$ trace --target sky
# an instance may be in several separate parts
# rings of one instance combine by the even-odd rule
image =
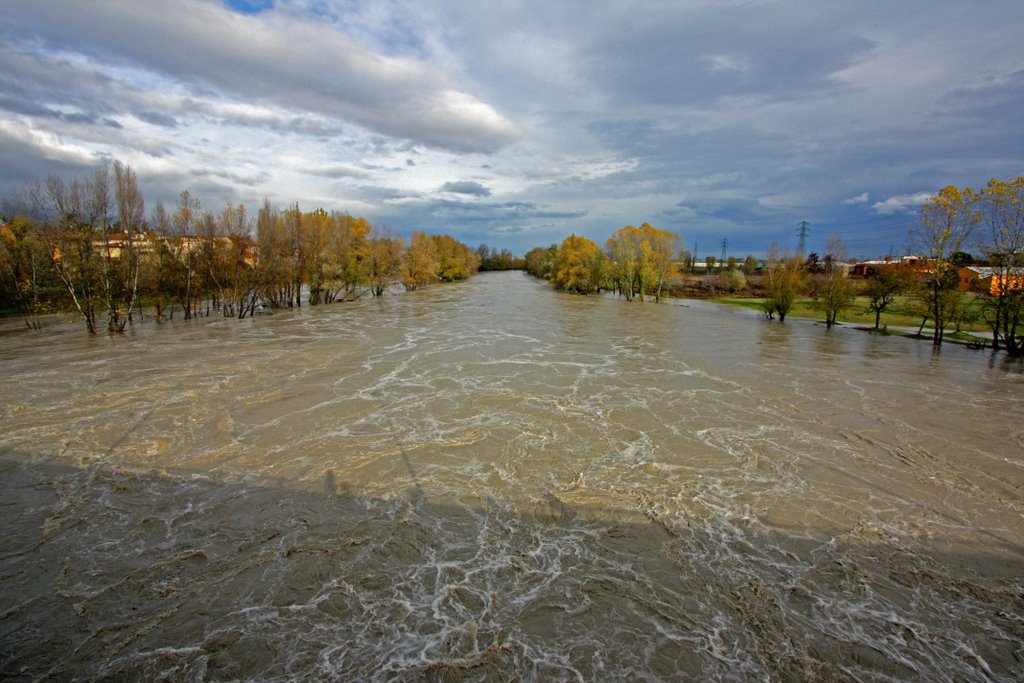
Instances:
[[[149,209],[159,200],[170,208],[184,189],[215,214],[228,202],[256,209],[266,197],[277,206],[347,212],[406,235],[418,229],[522,253],[580,233],[602,244],[617,228],[645,223],[678,233],[698,255],[762,255],[772,242],[795,251],[802,222],[807,222],[806,251],[823,251],[830,234],[842,235],[853,258],[906,253],[908,228],[926,199],[948,185],[975,186],[1024,174],[1024,3],[1019,0],[832,1],[708,0],[565,1],[551,0],[88,0],[3,0],[0,14],[0,197],[52,175],[83,178],[105,160],[121,160],[137,172]]]

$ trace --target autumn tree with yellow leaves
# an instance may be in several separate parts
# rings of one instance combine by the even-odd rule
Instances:
[[[414,290],[429,284],[438,277],[439,261],[434,241],[425,232],[413,232],[411,239],[405,250],[401,268],[401,281],[406,290]]]
[[[962,189],[949,185],[930,199],[922,208],[918,219],[911,229],[911,244],[926,259],[928,275],[920,291],[921,302],[933,324],[933,345],[938,346],[942,344],[944,330],[950,319],[950,313],[955,304],[954,300],[958,295],[959,277],[954,259],[954,255],[964,250],[978,222],[978,216],[975,206],[977,195],[971,188]]]
[[[628,300],[638,297],[642,301],[646,295],[653,295],[659,302],[669,277],[674,271],[683,246],[682,239],[675,233],[654,228],[646,222],[639,227],[627,226],[615,232],[606,243],[605,250],[609,263],[608,272],[614,289]]]
[[[13,306],[24,315],[27,328],[38,326],[44,307],[77,309],[91,334],[98,331],[105,312],[108,331],[122,332],[142,303],[149,305],[156,320],[173,319],[177,308],[186,319],[218,313],[244,318],[264,307],[291,307],[324,304],[358,297],[367,292],[380,295],[399,282],[409,290],[438,281],[457,281],[475,274],[481,261],[471,249],[449,235],[431,236],[416,232],[410,244],[385,228],[376,230],[367,219],[318,209],[304,212],[296,202],[281,211],[266,199],[253,222],[242,204],[227,206],[218,213],[203,210],[199,200],[184,190],[170,211],[157,201],[148,222],[143,220],[145,206],[135,173],[126,165],[114,161],[112,177],[108,165],[101,165],[89,177],[67,183],[53,176],[5,202],[6,224],[0,224],[0,306]]]
[[[587,294],[600,291],[604,276],[604,256],[599,245],[585,237],[573,234],[564,240],[558,249],[551,279],[552,284],[559,289],[579,294]]]
[[[1024,340],[1021,336],[1021,326],[1024,321],[1024,176],[1009,181],[991,180],[985,188],[975,194],[978,224],[977,246],[987,257],[991,270],[991,285],[981,292],[984,314],[993,332],[993,349],[999,349],[1001,344],[1010,356],[1017,357],[1024,355]]]

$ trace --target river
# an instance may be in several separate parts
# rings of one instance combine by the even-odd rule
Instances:
[[[927,344],[794,320],[769,322],[751,312],[696,302],[638,303],[561,294],[521,273],[502,273],[377,299],[273,313],[248,320],[148,321],[125,336],[88,336],[81,325],[65,324],[30,333],[5,320],[0,329],[0,678],[24,680],[796,680],[1024,680],[1024,392],[1023,368],[989,352]]]

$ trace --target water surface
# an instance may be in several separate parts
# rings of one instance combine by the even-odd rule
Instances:
[[[1024,669],[1024,374],[998,355],[950,347],[935,355],[929,345],[793,320],[784,325],[700,302],[647,304],[563,295],[520,273],[482,274],[469,282],[353,303],[281,312],[251,320],[207,320],[143,325],[127,336],[90,338],[75,324],[27,334],[6,323],[0,333],[0,505],[0,677],[21,679],[486,680],[1021,680]]]

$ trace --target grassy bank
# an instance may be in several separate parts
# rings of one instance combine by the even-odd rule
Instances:
[[[906,327],[919,328],[922,319],[911,311],[911,297],[899,297],[881,317],[880,323],[881,327]],[[841,313],[838,322],[873,328],[875,321],[874,313],[868,310],[868,298],[859,296],[852,306]],[[823,320],[822,312],[811,298],[799,298],[787,316]],[[708,298],[712,302],[740,306],[761,311],[764,299],[760,297],[746,297],[728,296]],[[988,327],[981,321],[962,324],[960,329],[965,332],[988,332]],[[930,331],[931,327],[926,324],[925,331]]]

